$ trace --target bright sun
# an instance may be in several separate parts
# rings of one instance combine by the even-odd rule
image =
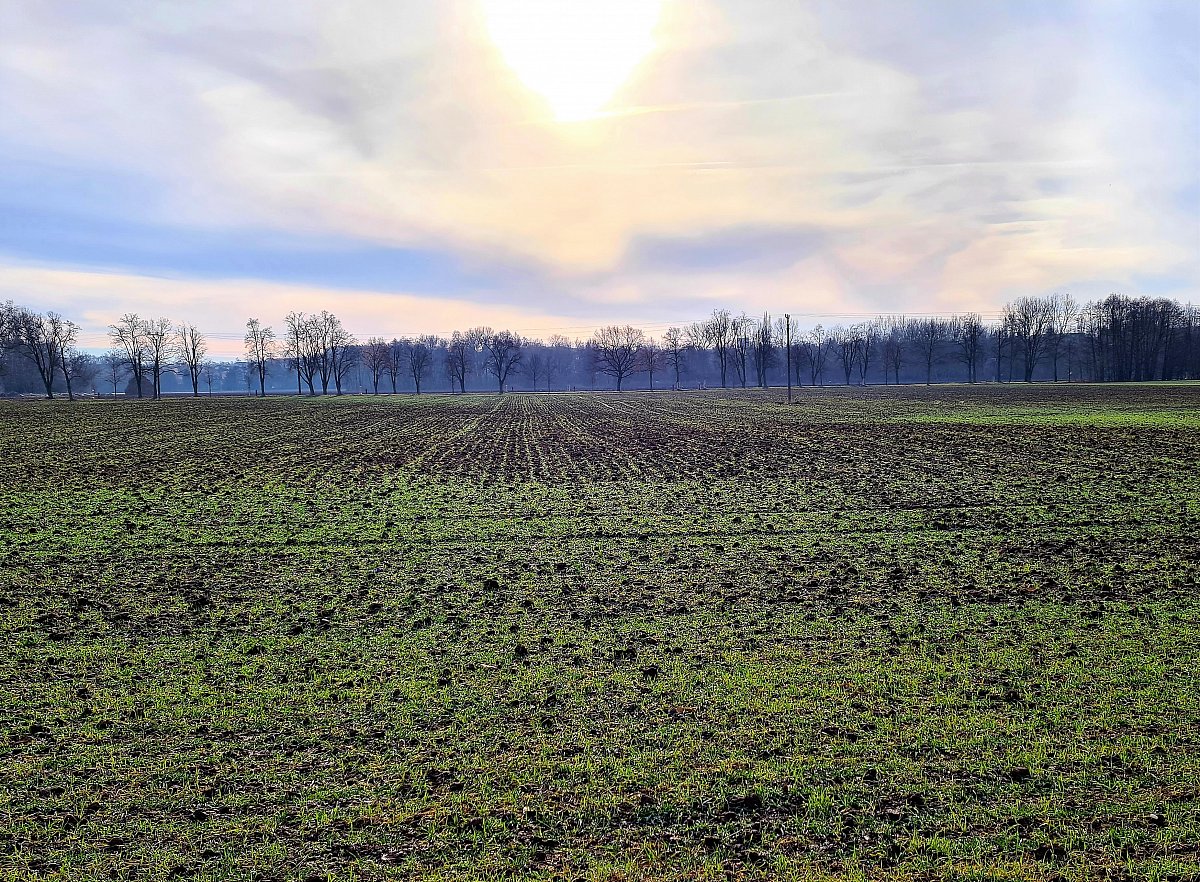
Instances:
[[[596,115],[612,98],[640,62],[654,49],[653,31],[660,15],[661,0],[480,0],[488,32],[508,64],[527,87],[541,95],[559,120],[580,120]]]

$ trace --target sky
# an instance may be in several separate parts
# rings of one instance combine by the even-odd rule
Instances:
[[[279,326],[288,311],[330,309],[359,337],[449,332],[483,324],[536,336],[586,337],[599,325],[631,322],[654,334],[722,308],[831,324],[877,313],[995,312],[1013,296],[1060,291],[1084,300],[1114,292],[1196,299],[1200,280],[1200,5],[1192,2],[797,0],[210,0],[0,0],[0,299],[63,312],[84,327],[84,344],[103,347],[105,326],[126,312],[194,323],[234,355],[247,317]]]

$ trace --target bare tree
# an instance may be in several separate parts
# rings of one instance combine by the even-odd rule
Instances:
[[[567,367],[570,359],[572,349],[570,340],[562,335],[552,335],[549,339],[545,357],[544,371],[547,391],[551,391],[553,381],[563,369]]]
[[[446,373],[451,382],[452,388],[457,383],[460,394],[465,393],[465,383],[472,366],[472,356],[477,344],[476,340],[469,334],[465,334],[455,331],[448,342],[446,347],[445,360]]]
[[[35,368],[43,385],[47,399],[53,399],[55,378],[61,367],[64,348],[73,347],[78,329],[73,323],[53,311],[44,316],[23,307],[11,307],[6,311],[7,337],[9,346],[29,361]]]
[[[681,374],[686,369],[685,362],[686,343],[684,334],[679,327],[669,327],[663,336],[662,345],[667,366],[672,370],[676,387],[681,381]]]
[[[424,336],[404,341],[408,371],[414,382],[416,394],[420,395],[422,380],[433,361],[435,352],[439,345],[438,338],[431,336]]]
[[[887,320],[882,331],[882,352],[884,364],[884,378],[886,386],[889,368],[893,373],[895,384],[900,384],[900,372],[903,364],[907,334],[906,329],[907,321],[902,317],[892,317]]]
[[[63,350],[63,359],[62,370],[69,398],[73,400],[74,388],[81,386],[86,388],[87,384],[92,383],[94,392],[94,381],[101,369],[100,360],[88,353],[82,352],[72,348]]]
[[[878,348],[882,333],[882,320],[874,319],[868,322],[857,324],[852,329],[858,349],[856,356],[859,382],[862,386],[867,386],[870,365]]]
[[[305,322],[303,343],[304,355],[301,360],[311,392],[313,388],[313,378],[319,376],[322,394],[328,394],[331,380],[338,395],[342,394],[342,383],[356,363],[355,353],[351,351],[356,342],[351,334],[346,330],[337,316],[325,310],[318,314],[314,315]]]
[[[888,316],[826,332],[818,326],[787,349],[798,382],[803,371],[813,384],[823,383],[825,366],[833,355],[847,384],[870,382],[872,366],[882,360],[884,382],[900,382],[904,363],[923,362],[926,385],[940,360],[962,362],[964,370],[945,368],[945,375],[975,383],[996,345],[996,378],[1032,380],[1035,375],[1060,379],[1064,357],[1069,380],[1078,376],[1099,380],[1187,378],[1200,374],[1200,311],[1171,300],[1117,295],[1080,307],[1067,295],[1022,297],[1006,305],[1002,322],[985,324],[977,314],[912,320]],[[381,379],[389,375],[395,391],[401,370],[413,376],[418,392],[426,391],[431,365],[444,365],[452,387],[463,393],[469,372],[493,374],[504,392],[512,372],[525,368],[531,388],[553,389],[559,372],[572,374],[562,381],[595,383],[598,372],[613,376],[618,390],[640,371],[647,371],[652,390],[660,372],[672,374],[677,385],[694,350],[712,350],[715,366],[704,353],[699,376],[708,377],[719,370],[722,384],[728,386],[730,362],[741,385],[769,386],[787,325],[716,309],[708,320],[666,330],[661,344],[629,326],[607,328],[586,342],[555,338],[548,344],[531,344],[511,332],[479,328],[446,341],[431,337],[388,343],[374,336],[362,348],[329,311],[310,316],[295,311],[288,316],[286,355],[296,366],[298,391],[343,391],[346,382],[370,386],[378,394]],[[117,355],[98,361],[76,351],[77,327],[54,313],[42,315],[8,303],[0,305],[0,372],[21,363],[16,386],[6,377],[7,387],[22,390],[36,372],[47,396],[75,396],[83,376],[94,377],[98,364],[114,395],[118,392],[123,368],[141,392],[147,377],[157,398],[162,394],[162,373],[187,371],[193,396],[198,395],[208,345],[194,325],[170,326],[165,318],[148,321],[131,312],[108,328]],[[265,395],[265,377],[276,359],[265,347],[274,335],[254,318],[247,323],[247,360],[256,367],[258,394]],[[637,336],[632,348],[619,339],[616,352],[604,335],[610,332]],[[216,381],[236,385],[232,371],[218,364]]]
[[[307,333],[307,322],[303,312],[292,311],[285,318],[285,331],[286,337],[285,354],[291,361],[296,374],[297,382],[297,395],[303,395],[302,382],[302,361],[306,353],[305,340]],[[309,380],[310,394],[312,390],[312,372],[308,374]]]
[[[1081,308],[1076,317],[1074,325],[1074,334],[1068,333],[1066,339],[1067,377],[1068,382],[1074,381],[1075,377],[1076,354],[1082,342],[1086,341],[1084,312]],[[1192,378],[1186,371],[1183,378]]]
[[[87,381],[80,376],[89,372],[94,378],[95,372],[89,362],[89,357],[77,350],[76,346],[79,328],[72,322],[55,313],[51,312],[46,315],[55,344],[69,401],[74,399],[74,388],[76,381]]]
[[[966,315],[953,317],[950,326],[950,335],[958,349],[960,359],[967,368],[968,382],[973,384],[977,382],[978,366],[982,356],[986,330],[980,316],[975,313],[967,313]]]
[[[387,374],[392,362],[390,345],[381,337],[370,337],[362,350],[362,364],[366,367],[371,378],[373,394],[379,395],[379,387],[381,379]]]
[[[1051,298],[1053,313],[1050,329],[1047,338],[1048,349],[1053,368],[1053,376],[1054,382],[1059,382],[1059,366],[1064,341],[1068,338],[1072,328],[1079,315],[1079,307],[1069,294],[1064,295],[1055,293]]]
[[[351,371],[358,365],[359,357],[359,348],[353,336],[341,329],[344,336],[340,338],[340,342],[334,344],[331,348],[330,357],[336,394],[342,395],[345,381]]]
[[[172,323],[166,318],[145,320],[142,324],[142,335],[146,345],[147,364],[152,382],[153,395],[157,400],[161,395],[161,380],[163,373],[168,370],[167,363],[171,349],[172,333]]]
[[[299,373],[298,383],[302,380],[307,387],[310,396],[316,395],[316,385],[319,381],[321,369],[326,359],[326,353],[320,338],[314,329],[312,319],[307,319],[304,324],[300,341],[301,353],[297,362]],[[324,383],[327,389],[327,375]]]
[[[128,360],[124,352],[113,348],[101,356],[101,366],[105,380],[112,386],[112,396],[116,397],[118,384],[123,379],[128,368]]]
[[[252,367],[258,383],[260,396],[265,397],[265,380],[268,370],[269,361],[275,355],[275,334],[272,328],[264,325],[257,318],[250,318],[246,324],[246,333],[244,339],[247,361]]]
[[[767,374],[775,359],[775,343],[776,337],[770,315],[764,312],[761,320],[754,325],[753,346],[751,355],[755,369],[757,384],[762,388],[767,388],[768,384]]]
[[[202,366],[201,373],[203,379],[206,383],[208,394],[211,398],[214,380],[215,366],[212,361],[205,361]]]
[[[750,353],[753,347],[753,321],[744,313],[740,316],[732,319],[732,323],[730,347],[730,355],[739,383],[743,389],[747,386]]]
[[[807,338],[803,344],[802,352],[809,366],[811,385],[823,385],[824,371],[829,352],[829,340],[823,327],[819,323],[807,334]]]
[[[1004,356],[1007,350],[1009,361],[1009,383],[1012,379],[1014,358],[1013,357],[1013,341],[1008,317],[1004,316],[996,326],[994,332],[995,339],[996,363],[995,381],[999,383],[1003,381],[1002,369]]]
[[[143,333],[143,320],[135,313],[126,313],[116,324],[110,325],[110,337],[114,346],[124,352],[128,371],[134,381],[138,398],[143,397],[143,382],[146,371],[147,346]]]
[[[527,359],[524,372],[529,379],[530,387],[532,391],[537,391],[538,380],[545,376],[546,366],[546,359],[541,349],[535,349]]]
[[[1187,376],[1189,360],[1187,352],[1179,352],[1179,343],[1194,339],[1192,308],[1186,310],[1174,301],[1162,298],[1136,298],[1114,294],[1097,303],[1089,304],[1083,312],[1083,331],[1094,377],[1099,380],[1120,381],[1143,381],[1180,373]]]
[[[500,393],[504,392],[505,385],[510,374],[519,369],[523,359],[525,342],[522,337],[507,330],[497,332],[493,332],[491,328],[483,327],[474,329],[471,333],[473,339],[477,340],[484,352],[484,370],[497,379]]]
[[[339,334],[342,325],[335,315],[323,309],[320,314],[312,316],[308,321],[309,349],[315,362],[321,385],[322,396],[328,394],[330,381],[334,379],[335,357],[340,348],[333,341]]]
[[[398,394],[398,382],[404,366],[404,343],[394,336],[386,345],[386,361],[383,366],[383,375],[387,377],[392,394]]]
[[[735,323],[731,314],[726,310],[715,310],[707,321],[691,323],[685,331],[689,349],[702,351],[711,348],[716,359],[722,387],[726,387],[731,348],[734,340]]]
[[[257,371],[255,363],[250,359],[238,363],[242,368],[242,375],[246,385],[248,397],[254,394],[254,386],[257,380]]]
[[[909,322],[907,336],[917,349],[923,359],[926,370],[926,385],[930,385],[932,378],[932,368],[938,348],[945,336],[945,328],[942,321],[934,317],[922,319],[915,319]]]
[[[649,387],[652,392],[655,388],[654,377],[657,372],[661,372],[665,360],[663,347],[653,338],[651,337],[646,339],[642,349],[641,366],[648,373]]]
[[[191,385],[194,397],[199,397],[200,370],[207,353],[207,345],[205,337],[194,325],[186,324],[180,324],[175,331],[175,348],[179,358],[186,367]]]
[[[705,344],[712,347],[717,358],[722,387],[727,387],[727,370],[730,350],[735,334],[734,320],[728,310],[714,310],[710,318],[703,326],[703,339]]]
[[[646,341],[645,335],[642,331],[631,326],[618,326],[614,325],[598,329],[592,339],[598,371],[614,377],[617,391],[621,391],[624,379],[633,374],[637,368],[641,350]]]
[[[1026,296],[1006,305],[1004,311],[1004,319],[1015,342],[1020,347],[1023,358],[1023,377],[1025,382],[1031,382],[1038,363],[1044,355],[1047,338],[1053,331],[1056,311],[1054,298]]]
[[[14,304],[10,301],[0,303],[0,377],[4,376],[9,367],[9,355],[13,346],[12,337],[11,316],[15,310]]]
[[[46,318],[53,343],[53,347],[58,354],[60,366],[69,400],[74,400],[74,384],[80,372],[88,369],[86,358],[77,349],[79,326],[55,312],[48,312]]]
[[[5,305],[3,336],[6,349],[21,356],[33,365],[45,390],[46,398],[53,398],[54,379],[58,368],[58,356],[47,322],[43,316],[24,307],[14,306],[9,303]]]
[[[857,363],[859,348],[854,330],[839,325],[829,329],[828,340],[842,368],[847,386],[851,384],[851,377]]]

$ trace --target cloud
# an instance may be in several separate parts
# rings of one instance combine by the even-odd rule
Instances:
[[[598,321],[616,307],[649,321],[706,311],[717,298],[780,310],[819,294],[835,309],[993,308],[1010,295],[1101,283],[1123,288],[1153,277],[1158,287],[1184,291],[1200,282],[1200,215],[1193,195],[1200,184],[1200,121],[1186,110],[1200,102],[1195,8],[1175,3],[796,3],[779,0],[666,0],[655,38],[657,48],[638,65],[603,116],[559,123],[492,46],[475,2],[293,2],[177,4],[29,2],[8,13],[0,63],[0,153],[43,184],[22,190],[21,200],[88,211],[97,223],[154,225],[186,239],[189,230],[353,243],[361,252],[422,252],[465,271],[446,276],[460,301]],[[369,277],[372,290],[424,298],[431,316],[448,292],[412,284],[401,263],[394,284]],[[132,180],[136,184],[82,206],[60,181]],[[63,241],[59,263],[137,270]],[[342,279],[297,260],[315,290],[362,288],[350,269]],[[54,263],[50,248],[9,258]],[[183,261],[172,275],[196,271]]]
[[[590,331],[568,316],[500,304],[485,304],[456,298],[364,290],[352,291],[265,282],[253,279],[194,280],[13,265],[0,267],[0,300],[15,299],[68,314],[84,328],[81,343],[87,349],[107,348],[106,326],[125,313],[134,312],[148,318],[165,311],[173,322],[194,324],[211,335],[211,353],[225,358],[241,355],[241,326],[252,315],[279,329],[286,314],[294,310],[312,313],[329,308],[360,339],[434,333],[444,334],[481,325],[512,329],[528,336]],[[214,326],[213,317],[220,316],[220,324]]]

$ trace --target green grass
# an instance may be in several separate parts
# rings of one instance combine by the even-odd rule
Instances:
[[[1022,879],[1192,879],[1200,872],[1200,542],[1200,389],[1185,386],[804,390],[790,408],[775,394],[107,402],[0,405],[0,641],[0,877],[15,879]]]

